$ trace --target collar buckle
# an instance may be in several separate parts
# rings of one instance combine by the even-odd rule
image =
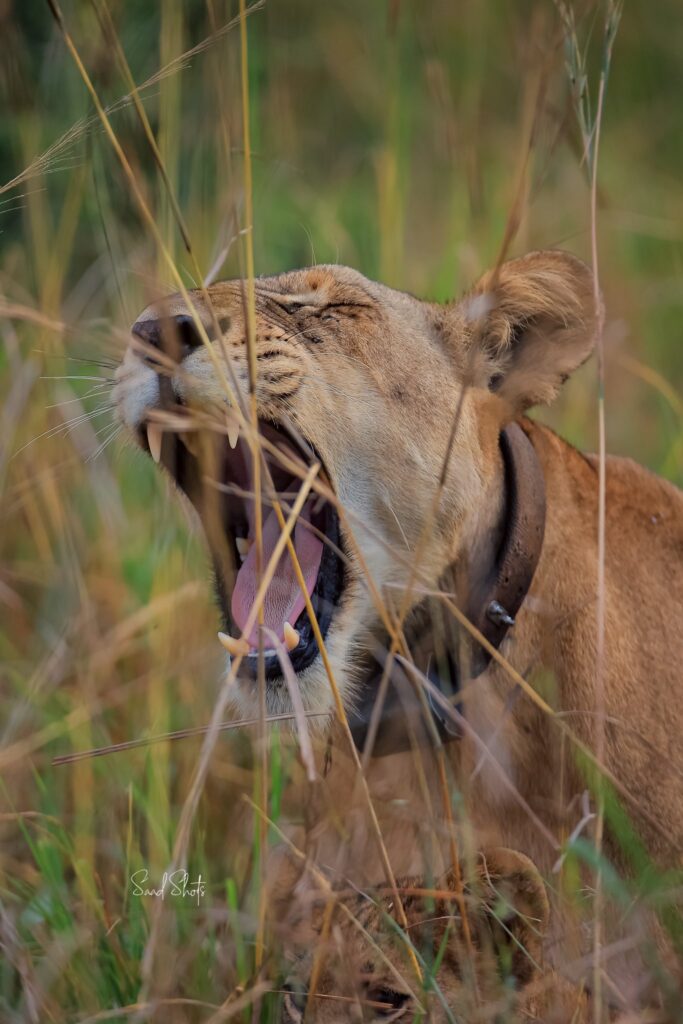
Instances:
[[[487,609],[486,614],[490,621],[499,626],[503,625],[509,628],[515,626],[515,618],[508,613],[501,603],[496,600],[492,600],[489,604]]]

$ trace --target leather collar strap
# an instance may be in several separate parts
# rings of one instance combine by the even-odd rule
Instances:
[[[498,649],[510,628],[528,592],[540,557],[544,534],[546,506],[544,476],[534,448],[520,424],[512,423],[500,434],[500,445],[504,468],[505,502],[503,516],[504,529],[502,542],[497,556],[489,571],[477,576],[471,583],[468,617],[494,648]],[[471,674],[475,679],[488,665],[492,655],[477,643]]]
[[[502,538],[496,555],[488,564],[476,566],[469,582],[469,596],[464,613],[496,650],[499,646],[515,623],[515,618],[527,594],[540,558],[544,534],[546,504],[543,473],[535,451],[523,428],[517,423],[512,423],[500,434],[500,447],[504,470],[504,504],[501,527]],[[405,724],[406,715],[420,707],[401,667],[394,664],[373,749],[373,757],[410,749],[411,738]],[[356,711],[348,718],[356,748],[364,749],[381,673],[372,675],[365,684]],[[433,668],[426,672],[432,683],[447,696],[453,697],[462,682],[462,673],[452,650],[448,652],[446,671],[438,672]],[[459,733],[452,719],[430,699],[429,704],[438,733],[444,742],[457,738]],[[476,678],[487,668],[492,656],[480,643],[471,642],[468,678]]]

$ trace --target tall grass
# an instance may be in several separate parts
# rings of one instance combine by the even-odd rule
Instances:
[[[0,12],[4,43],[0,132],[0,545],[0,662],[2,674],[0,966],[0,1017],[16,1021],[159,1020],[275,1019],[279,997],[264,979],[279,976],[264,930],[263,848],[276,843],[287,780],[301,772],[294,748],[277,733],[255,747],[243,731],[220,732],[223,662],[203,545],[160,474],[123,440],[109,407],[110,382],[135,314],[155,296],[217,276],[247,276],[315,262],[344,262],[396,286],[440,299],[455,295],[498,258],[504,239],[512,251],[560,245],[591,257],[590,121],[584,89],[600,81],[602,7],[576,5],[574,37],[560,11],[547,4],[502,5],[493,0],[467,5],[269,3],[222,32],[239,11],[226,2],[113,5],[96,0],[62,7],[17,4]],[[600,132],[599,174],[594,188],[602,286],[609,306],[604,335],[605,425],[608,450],[628,454],[680,484],[683,480],[680,338],[683,211],[679,184],[683,144],[678,127],[683,24],[674,1],[629,0],[619,29]],[[673,878],[655,870],[640,845],[618,790],[603,782],[605,819],[619,835],[632,871],[624,878],[581,833],[564,850],[562,885],[578,889],[582,865],[599,871],[610,896],[625,908],[639,898],[656,907],[666,928],[680,941],[680,922],[669,903]],[[597,390],[592,366],[571,380],[555,407],[542,415],[580,447],[598,446]],[[146,868],[151,882],[180,862],[207,887],[200,900],[135,896],[130,876]],[[158,742],[71,764],[52,765],[53,757],[208,724],[214,733]]]

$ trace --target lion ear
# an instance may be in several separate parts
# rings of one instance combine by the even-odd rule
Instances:
[[[537,403],[548,403],[555,397],[562,383],[590,356],[595,343],[597,323],[592,272],[581,260],[567,253],[556,251],[540,251],[502,264],[497,271],[488,272],[458,305],[457,309],[462,318],[476,383],[498,393],[517,413]]]
[[[463,895],[467,907],[468,927],[482,967],[488,962],[500,977],[514,979],[516,987],[523,988],[534,979],[542,963],[544,937],[548,927],[550,912],[545,884],[533,862],[523,854],[507,848],[493,848],[479,853],[471,877]],[[402,905],[410,926],[413,941],[429,943],[436,954],[447,934],[447,947],[451,964],[462,964],[468,955],[469,940],[465,941],[465,930],[460,914],[461,905],[456,896],[459,887],[453,871],[449,870],[438,883],[433,897],[412,891],[432,888],[424,879],[416,878],[398,881],[399,890],[403,892]],[[386,896],[383,908],[395,916],[393,899]]]
[[[480,853],[477,872],[484,913],[488,919],[490,937],[500,967],[505,975],[513,977],[519,986],[527,985],[537,972],[542,959],[543,939],[549,923],[549,904],[545,885],[536,867],[528,857],[516,851],[503,848],[498,848]]]

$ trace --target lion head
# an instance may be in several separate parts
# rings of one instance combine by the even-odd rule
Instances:
[[[307,709],[323,713],[332,709],[332,694],[309,612],[313,612],[343,699],[352,702],[355,682],[383,627],[383,605],[400,607],[409,582],[408,611],[478,542],[500,509],[501,471],[498,437],[503,426],[531,404],[551,401],[563,380],[591,354],[595,330],[591,272],[577,259],[561,252],[539,252],[505,263],[482,279],[463,300],[442,306],[384,286],[345,266],[316,266],[250,282],[235,280],[171,296],[147,307],[135,323],[114,391],[120,417],[139,444],[166,469],[200,514],[212,556],[229,649],[241,657],[237,686],[242,706],[253,712],[258,644],[261,635],[269,712],[289,710],[292,673]],[[309,491],[300,491],[310,465],[319,466]],[[280,537],[290,516],[292,549]],[[261,579],[271,565],[266,587]]]
[[[445,1021],[542,1020],[559,1024],[587,1020],[585,995],[555,973],[543,970],[542,945],[550,911],[544,884],[530,859],[515,851],[498,848],[479,855],[470,882],[459,895],[452,871],[431,882],[419,877],[397,882],[403,913],[399,914],[396,897],[386,886],[363,892],[301,891],[291,913],[285,942],[290,968],[285,984],[281,1021],[292,1024],[307,1020],[319,1022],[376,1021]]]

